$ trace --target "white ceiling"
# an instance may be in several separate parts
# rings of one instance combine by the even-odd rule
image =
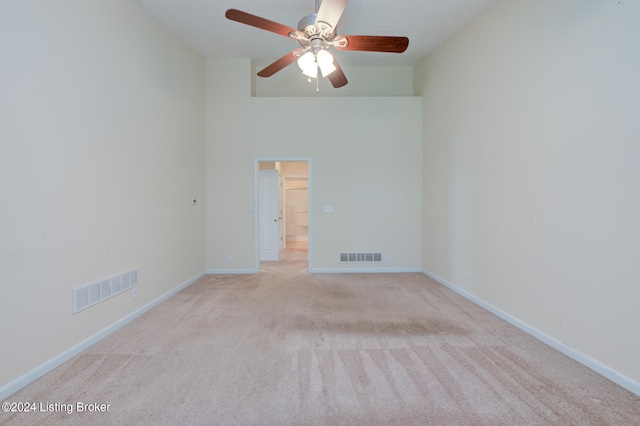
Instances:
[[[315,0],[272,0],[268,1],[244,0],[135,0],[143,8],[206,58],[250,58],[262,63],[270,63],[299,46],[296,41],[267,31],[228,20],[224,16],[226,9],[234,8],[295,28],[299,20],[306,15],[315,12]],[[406,66],[413,65],[479,15],[497,0],[350,0],[338,26],[338,34],[353,35],[407,36],[410,40],[408,49],[403,54],[347,51],[340,52],[336,55],[342,66]]]

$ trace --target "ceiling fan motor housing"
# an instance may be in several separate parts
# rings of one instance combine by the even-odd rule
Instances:
[[[307,15],[300,20],[298,24],[298,30],[303,32],[307,37],[311,39],[315,37],[319,37],[327,41],[331,41],[335,37],[336,33],[336,29],[327,23],[323,22],[316,22],[317,18],[317,13]]]

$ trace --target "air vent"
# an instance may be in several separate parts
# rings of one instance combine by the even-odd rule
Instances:
[[[373,252],[347,252],[343,253],[340,253],[340,263],[359,263],[378,262],[382,262],[382,254]]]
[[[72,290],[72,315],[76,313],[109,298],[125,291],[132,287],[137,286],[138,282],[138,268],[100,280],[96,282]]]

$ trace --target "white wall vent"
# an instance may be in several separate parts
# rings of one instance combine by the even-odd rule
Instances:
[[[373,252],[347,252],[343,253],[340,253],[340,263],[351,263],[382,262],[382,254]]]
[[[96,282],[72,290],[72,315],[102,301],[125,291],[133,287],[138,285],[138,268],[100,280]]]

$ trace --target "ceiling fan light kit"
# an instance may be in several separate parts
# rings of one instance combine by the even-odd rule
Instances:
[[[297,60],[297,63],[303,74],[311,78],[317,78],[319,69],[323,77],[328,77],[334,88],[344,87],[348,82],[338,62],[328,49],[333,47],[337,50],[348,50],[378,52],[403,53],[407,48],[409,41],[406,37],[336,35],[337,25],[349,0],[323,0],[321,4],[316,0],[316,13],[305,16],[300,20],[296,29],[266,19],[261,17],[234,9],[227,10],[225,15],[228,19],[268,31],[297,40],[301,46],[277,60],[259,72],[258,76],[269,77]]]
[[[312,52],[306,52],[298,59],[297,63],[303,74],[311,78],[317,78],[317,73],[318,69],[315,56]]]
[[[298,59],[297,63],[303,74],[311,78],[317,78],[318,70],[319,68],[323,77],[326,77],[337,69],[334,64],[334,58],[327,50],[321,49],[316,52],[311,51],[307,51]]]

